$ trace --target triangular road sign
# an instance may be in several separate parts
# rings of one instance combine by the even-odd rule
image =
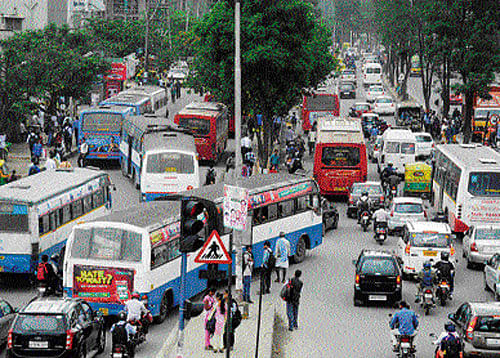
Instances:
[[[194,260],[194,262],[198,263],[217,264],[230,264],[232,261],[231,257],[225,247],[217,231],[215,229],[211,234],[198,254]]]

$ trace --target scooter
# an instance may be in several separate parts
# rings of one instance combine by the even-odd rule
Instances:
[[[129,351],[128,347],[122,344],[116,344],[112,346],[110,357],[113,358],[131,358],[131,355]]]
[[[288,171],[291,174],[293,174],[298,170],[303,168],[302,162],[300,157],[297,152],[296,154],[289,155],[286,163]]]
[[[360,222],[360,223],[364,232],[366,232],[368,227],[370,224],[370,214],[368,211],[364,211],[361,213]]]
[[[437,298],[439,301],[441,306],[445,306],[447,298],[448,299],[450,299],[450,291],[451,291],[449,283],[446,280],[442,279],[436,289],[436,294]]]
[[[430,287],[425,287],[423,291],[420,305],[423,309],[425,313],[425,315],[429,315],[431,308],[436,307],[434,293],[432,288]]]
[[[381,246],[383,243],[387,238],[387,226],[381,225],[377,225],[375,229],[375,239]]]
[[[397,357],[402,358],[415,358],[415,352],[416,350],[413,343],[414,340],[412,336],[402,335],[400,335],[396,338],[398,338],[398,346]]]

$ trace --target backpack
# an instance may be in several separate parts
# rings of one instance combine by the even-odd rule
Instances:
[[[242,320],[242,315],[236,302],[236,301],[233,300],[233,304],[236,308],[235,312],[232,313],[232,328],[233,332],[240,324]]]
[[[286,302],[291,298],[292,288],[291,282],[289,279],[283,286],[280,292],[280,297]]]
[[[115,324],[112,334],[112,341],[114,345],[126,345],[128,342],[128,334],[125,325],[127,324],[125,323],[121,323],[119,322]]]
[[[455,335],[449,334],[441,341],[441,350],[445,355],[446,358],[458,358],[460,357],[460,353],[462,350],[462,344],[460,338],[456,337]]]
[[[430,270],[424,270],[424,272],[422,280],[422,284],[425,286],[432,286],[433,284],[433,279]]]
[[[275,268],[276,264],[276,259],[274,255],[271,250],[267,250],[269,251],[269,256],[267,262],[267,267],[268,269],[272,269]]]
[[[40,262],[37,269],[37,279],[40,281],[44,281],[48,279],[48,274],[47,263]]]

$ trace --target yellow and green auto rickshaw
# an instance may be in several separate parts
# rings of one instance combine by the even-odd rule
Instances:
[[[405,167],[405,173],[404,196],[419,196],[429,198],[431,191],[432,171],[432,167],[426,163],[418,162],[417,163],[407,164]]]

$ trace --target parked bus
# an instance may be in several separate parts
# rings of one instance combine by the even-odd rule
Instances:
[[[166,91],[163,87],[148,85],[143,86],[137,86],[126,90],[121,93],[137,94],[141,94],[149,97],[151,101],[152,111],[155,112],[159,109],[167,105],[168,101]]]
[[[111,208],[110,179],[106,173],[82,168],[74,168],[44,171],[35,175],[25,177],[0,187],[0,272],[24,274],[34,273],[37,266],[40,255],[45,254],[50,255],[61,252],[71,229],[77,222],[94,218],[109,213]]]
[[[142,115],[153,112],[152,102],[150,96],[144,94],[138,93],[129,93],[126,91],[122,91],[116,95],[105,100],[100,103],[100,105],[108,105],[129,107],[133,109],[133,115]]]
[[[475,224],[494,223],[500,223],[500,153],[488,147],[472,144],[447,144],[437,146],[433,177],[433,205],[437,210],[441,209],[446,213],[451,227],[454,232],[462,234]]]
[[[304,131],[309,131],[312,127],[316,121],[316,118],[324,114],[330,114],[334,116],[339,116],[340,107],[339,103],[339,99],[337,94],[320,93],[315,93],[312,95],[303,96],[302,111],[302,126]]]
[[[208,102],[193,102],[176,114],[174,118],[175,123],[181,127],[189,129],[195,137],[196,148],[200,160],[205,160],[217,162],[224,152],[227,144],[228,134],[228,111],[226,106],[222,103]]]
[[[98,107],[87,107],[80,110],[80,126],[78,142],[80,144],[84,141],[88,144],[89,150],[86,159],[107,159],[118,160],[120,157],[119,147],[120,143],[120,133],[123,121],[131,115],[133,111],[130,107],[116,106],[100,106]]]
[[[130,298],[131,291],[137,291],[143,297],[147,298],[149,308],[157,321],[163,321],[172,307],[178,305],[180,300],[180,283],[179,221],[180,203],[176,202],[150,202],[76,226],[70,235],[65,258],[64,287],[66,296],[83,298],[106,315],[117,315],[123,308],[123,302]],[[243,235],[245,244],[252,245],[256,268],[263,263],[263,243],[268,240],[274,250],[280,232],[284,232],[291,245],[292,260],[300,263],[306,256],[306,251],[322,244],[322,221],[319,192],[315,181],[310,178],[279,174],[254,175],[240,184],[249,190],[249,206],[246,230]],[[210,224],[216,228],[227,248],[230,230],[222,227],[222,206],[224,194],[224,183],[214,184],[184,193],[212,201],[221,209],[217,217],[210,220]],[[207,270],[207,265],[193,262],[198,253],[188,254],[186,297],[192,297],[207,288],[207,281],[200,278],[201,270]],[[227,265],[218,265],[214,269],[227,272]],[[207,228],[203,233],[205,240],[211,234]]]
[[[230,138],[234,138],[235,134],[235,119],[234,115],[229,114],[228,129],[229,136]],[[203,101],[206,102],[216,102],[215,96],[209,93],[205,95]]]
[[[137,116],[129,118],[124,122],[122,130],[122,140],[120,145],[122,174],[131,177],[136,187],[140,188],[142,200],[149,201],[169,194],[200,187],[200,176],[196,150],[193,136],[186,130],[173,125],[167,125],[167,120],[162,116],[147,115],[145,116]]]
[[[360,119],[351,118],[349,119],[330,116],[319,117],[315,152],[313,174],[320,187],[321,194],[326,195],[348,195],[350,186],[356,182],[365,182],[367,178],[367,163],[366,146]]]

